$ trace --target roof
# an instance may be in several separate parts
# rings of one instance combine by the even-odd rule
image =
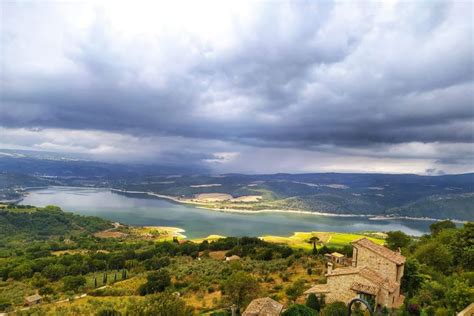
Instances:
[[[382,276],[378,273],[368,267],[357,268],[351,267],[344,268],[334,269],[331,274],[326,274],[327,277],[337,276],[339,275],[358,274],[378,287],[382,287],[386,289],[391,293],[395,291],[399,287],[399,283],[390,281]]]
[[[351,286],[351,289],[355,291],[364,293],[372,295],[377,295],[377,294],[379,291],[379,287],[370,285],[368,284],[358,282],[354,282]]]
[[[329,293],[330,292],[327,284],[318,284],[305,291],[304,294],[312,294],[312,293],[316,294],[320,294]]]
[[[34,302],[38,300],[41,300],[42,298],[43,297],[38,294],[36,294],[29,296],[25,297],[25,300],[29,302]]]
[[[333,252],[332,254],[331,252],[331,256],[332,256],[336,257],[341,258],[346,256],[342,254],[337,252]]]
[[[247,307],[242,316],[278,316],[282,313],[283,305],[276,301],[268,297],[263,298],[254,299]]]
[[[395,252],[383,246],[377,244],[364,237],[351,243],[355,245],[361,246],[370,250],[376,253],[397,264],[403,264],[405,261],[405,257],[400,254],[401,253]]]
[[[345,268],[341,268],[333,269],[330,274],[326,274],[327,277],[330,276],[345,275],[350,274],[354,274],[359,273],[360,269],[361,268],[347,267],[343,267]]]
[[[360,275],[366,279],[379,286],[381,286],[385,283],[385,279],[382,277],[375,271],[367,267],[363,267],[365,268],[360,269],[359,274]]]

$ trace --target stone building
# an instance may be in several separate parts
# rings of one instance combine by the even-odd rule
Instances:
[[[404,269],[405,258],[399,252],[395,252],[383,246],[374,243],[365,237],[352,243],[353,249],[352,266],[343,268],[333,269],[333,264],[328,262],[328,269],[326,274],[327,280],[327,284],[319,284],[314,286],[305,292],[305,294],[313,293],[319,295],[325,295],[327,302],[340,301],[347,303],[354,298],[357,297],[365,299],[374,306],[384,306],[390,308],[398,308],[403,302],[404,296],[400,294],[400,284]]]
[[[334,253],[326,254],[324,256],[326,259],[334,264],[337,264],[346,265],[349,263],[350,263],[348,259],[345,255],[342,254],[337,252],[332,252]]]
[[[283,305],[276,301],[268,297],[264,297],[266,298],[261,298],[255,299],[248,305],[242,316],[278,316],[282,313],[283,309]]]
[[[28,306],[37,305],[41,303],[43,298],[37,292],[36,294],[29,296],[25,297],[24,304]]]

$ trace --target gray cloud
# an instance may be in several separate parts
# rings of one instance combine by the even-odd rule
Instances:
[[[217,2],[203,1],[200,7],[188,8],[193,14],[183,11],[183,7],[136,7],[130,4],[119,10],[109,4],[49,2],[39,5],[32,2],[7,2],[2,3],[0,124],[9,130],[32,128],[104,132],[102,142],[108,141],[106,135],[125,135],[144,142],[147,150],[142,157],[159,155],[143,139],[181,138],[192,149],[189,158],[220,163],[214,153],[240,152],[233,159],[242,163],[254,149],[285,152],[292,147],[295,153],[309,150],[318,155],[375,156],[369,152],[389,151],[377,159],[412,158],[410,144],[432,146],[431,154],[421,153],[416,158],[429,159],[434,164],[463,165],[442,170],[471,170],[472,150],[458,150],[474,145],[474,51],[472,2],[425,1],[392,3],[368,2],[361,4],[324,1],[273,2],[234,4],[230,9]],[[178,147],[170,145],[167,156],[160,152],[161,158],[186,160]],[[440,150],[447,147],[459,149],[448,157]],[[434,166],[420,166],[420,172],[433,173]],[[410,148],[403,152],[392,153],[393,148]],[[217,146],[205,147],[213,142],[220,142]],[[94,149],[101,142],[94,138]],[[232,168],[239,169],[236,161]]]

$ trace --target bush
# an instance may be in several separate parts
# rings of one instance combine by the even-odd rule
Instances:
[[[327,304],[325,308],[321,311],[321,315],[326,316],[346,316],[347,314],[347,309],[346,305],[342,302],[332,302],[334,303]]]
[[[300,280],[297,280],[285,290],[285,294],[286,294],[290,301],[296,301],[297,298],[303,294],[304,290],[304,285],[305,281],[302,279],[298,279]]]
[[[106,307],[99,310],[96,315],[99,316],[120,316],[121,314],[121,313],[110,307]]]
[[[187,306],[184,301],[175,295],[168,292],[163,293],[151,295],[146,298],[145,301],[133,307],[133,310],[129,311],[129,315],[136,315],[147,316],[162,315],[185,316],[191,316],[193,313],[191,308]]]
[[[0,298],[0,311],[6,311],[12,304],[8,300],[4,298]]]
[[[283,312],[282,316],[313,316],[317,315],[317,312],[311,308],[308,307],[304,305],[299,304],[296,304],[289,306],[289,308]]]

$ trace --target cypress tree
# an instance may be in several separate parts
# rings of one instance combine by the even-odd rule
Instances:
[[[321,305],[319,300],[317,296],[313,293],[312,293],[308,295],[306,302],[306,306],[307,306],[319,312],[321,308]]]

